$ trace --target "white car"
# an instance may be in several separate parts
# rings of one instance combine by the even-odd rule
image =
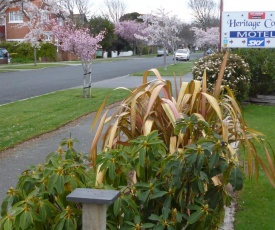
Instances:
[[[175,54],[175,56],[176,60],[180,60],[189,61],[190,57],[190,53],[189,50],[185,49],[178,49]]]
[[[157,57],[165,56],[164,55],[164,49],[161,49],[157,50]],[[166,56],[169,56],[167,49],[166,51]]]

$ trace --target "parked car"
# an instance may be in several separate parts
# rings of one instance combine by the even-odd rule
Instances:
[[[180,60],[189,61],[190,57],[190,53],[189,50],[185,49],[178,49],[175,54],[175,56],[176,60]]]
[[[0,58],[4,58],[9,56],[8,53],[8,51],[4,48],[0,48]]]
[[[0,60],[1,64],[7,64],[11,61],[10,60],[9,54],[6,48],[0,48],[0,59],[2,59],[1,62]]]
[[[157,57],[165,56],[164,55],[164,49],[161,49],[157,50]],[[169,56],[169,54],[167,50],[166,51],[166,56]]]

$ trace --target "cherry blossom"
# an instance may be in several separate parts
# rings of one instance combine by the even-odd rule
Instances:
[[[135,47],[141,47],[144,45],[149,45],[147,46],[153,45],[143,39],[140,39],[139,36],[145,36],[146,30],[144,29],[148,26],[146,24],[142,22],[138,22],[134,20],[129,20],[127,21],[117,22],[115,25],[115,33],[130,43],[134,48],[134,53],[135,51]]]
[[[27,1],[14,1],[14,6],[16,6],[22,11],[23,11],[27,18],[28,19],[16,25],[20,28],[27,27],[29,32],[24,36],[24,42],[29,42],[34,49],[34,61],[36,66],[36,50],[40,48],[40,42],[47,42],[53,38],[51,36],[52,32],[44,25],[47,24],[51,17],[61,13],[64,15],[67,15],[62,10],[56,3],[56,1],[52,0],[44,0],[44,2],[40,7],[30,1],[26,0]]]
[[[219,27],[215,27],[207,28],[206,31],[202,29],[195,27],[194,27],[190,29],[193,31],[194,31],[195,39],[196,39],[196,43],[198,47],[212,47],[210,46],[218,47],[219,43],[219,35],[220,37]]]
[[[52,31],[54,35],[58,41],[59,44],[57,44],[61,49],[65,51],[69,51],[74,53],[80,58],[81,62],[86,63],[92,62],[92,60],[93,60],[97,50],[101,47],[100,42],[103,40],[104,36],[104,31],[100,32],[97,36],[92,36],[89,29],[87,28],[76,28],[75,24],[70,23],[65,25],[61,25],[58,23],[52,23]]]
[[[55,44],[60,47],[64,51],[73,52],[80,58],[84,72],[83,83],[83,96],[86,97],[86,90],[88,87],[91,91],[91,84],[92,80],[91,69],[92,60],[94,59],[96,52],[101,47],[100,43],[104,37],[104,31],[100,32],[97,36],[92,36],[89,29],[85,28],[77,28],[72,22],[60,23],[54,19],[51,23],[51,29],[57,41]],[[90,97],[92,92],[89,92]],[[89,80],[87,79],[89,75]]]
[[[180,40],[178,37],[180,30],[181,23],[177,16],[170,16],[168,12],[167,14],[164,9],[159,9],[156,13],[148,14],[140,16],[139,18],[141,18],[147,25],[143,32],[145,34],[144,36],[140,35],[138,35],[139,38],[161,46],[166,50],[170,47],[172,49],[174,54],[177,47],[176,43]],[[166,55],[164,55],[164,65],[166,69]]]

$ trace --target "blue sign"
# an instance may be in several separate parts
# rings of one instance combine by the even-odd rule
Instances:
[[[275,38],[275,31],[230,31],[230,38]]]
[[[254,47],[264,47],[265,45],[265,38],[247,38],[247,46]]]

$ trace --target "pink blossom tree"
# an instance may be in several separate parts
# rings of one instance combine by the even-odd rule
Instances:
[[[155,44],[161,45],[164,49],[164,64],[166,70],[166,50],[168,50],[168,48],[171,48],[174,54],[177,47],[177,43],[180,39],[178,37],[180,30],[181,23],[177,16],[171,16],[163,9],[157,9],[159,10],[155,13],[140,16],[139,18],[141,18],[147,25],[144,30],[143,33],[144,31],[145,36],[139,36],[140,39],[148,40]]]
[[[100,43],[104,37],[104,31],[100,32],[98,35],[94,36],[91,35],[90,30],[86,28],[82,28],[78,29],[72,22],[68,22],[65,24],[61,24],[55,21],[51,21],[51,28],[54,35],[58,42],[55,43],[64,51],[72,52],[80,58],[84,72],[83,83],[83,97],[87,97],[87,89],[89,89],[89,98],[91,95],[92,71],[91,70],[92,60],[94,59],[97,49],[101,47]]]
[[[42,5],[38,5],[34,4],[28,0],[23,1],[15,1],[15,6],[19,7],[19,8],[26,16],[28,18],[21,23],[16,26],[20,27],[18,28],[27,27],[29,31],[24,38],[24,42],[29,42],[34,49],[34,65],[38,64],[37,63],[36,52],[40,47],[40,42],[51,42],[52,37],[51,36],[51,31],[44,25],[49,22],[50,18],[54,16],[54,17],[62,12],[63,16],[65,13],[56,2],[55,0],[44,0]]]
[[[216,27],[206,28],[206,31],[200,28],[194,27],[190,29],[193,31],[194,31],[194,35],[196,40],[196,45],[200,47],[202,47],[206,49],[208,47],[218,47],[219,43],[220,32],[219,31],[219,27]]]
[[[36,66],[36,49],[40,48],[40,42],[52,42],[55,38],[55,45],[60,46],[62,50],[75,53],[80,59],[84,70],[83,89],[83,96],[86,97],[87,95],[86,89],[89,89],[89,96],[91,96],[91,68],[92,60],[95,55],[96,51],[100,46],[99,43],[103,38],[103,32],[99,33],[98,35],[93,37],[88,29],[77,29],[73,23],[69,21],[64,25],[60,21],[58,17],[60,15],[64,18],[69,15],[59,6],[55,0],[43,0],[43,5],[37,6],[28,0],[22,2],[21,8],[29,19],[20,25],[20,27],[28,27],[29,32],[25,37],[25,42],[30,42],[34,48],[35,64]]]
[[[133,46],[133,51],[135,55],[136,46],[137,47],[138,47],[142,46],[145,42],[136,35],[139,35],[144,36],[145,28],[148,26],[144,23],[135,21],[136,20],[129,20],[127,21],[117,22],[115,25],[115,34],[119,35],[119,36],[127,41]]]

